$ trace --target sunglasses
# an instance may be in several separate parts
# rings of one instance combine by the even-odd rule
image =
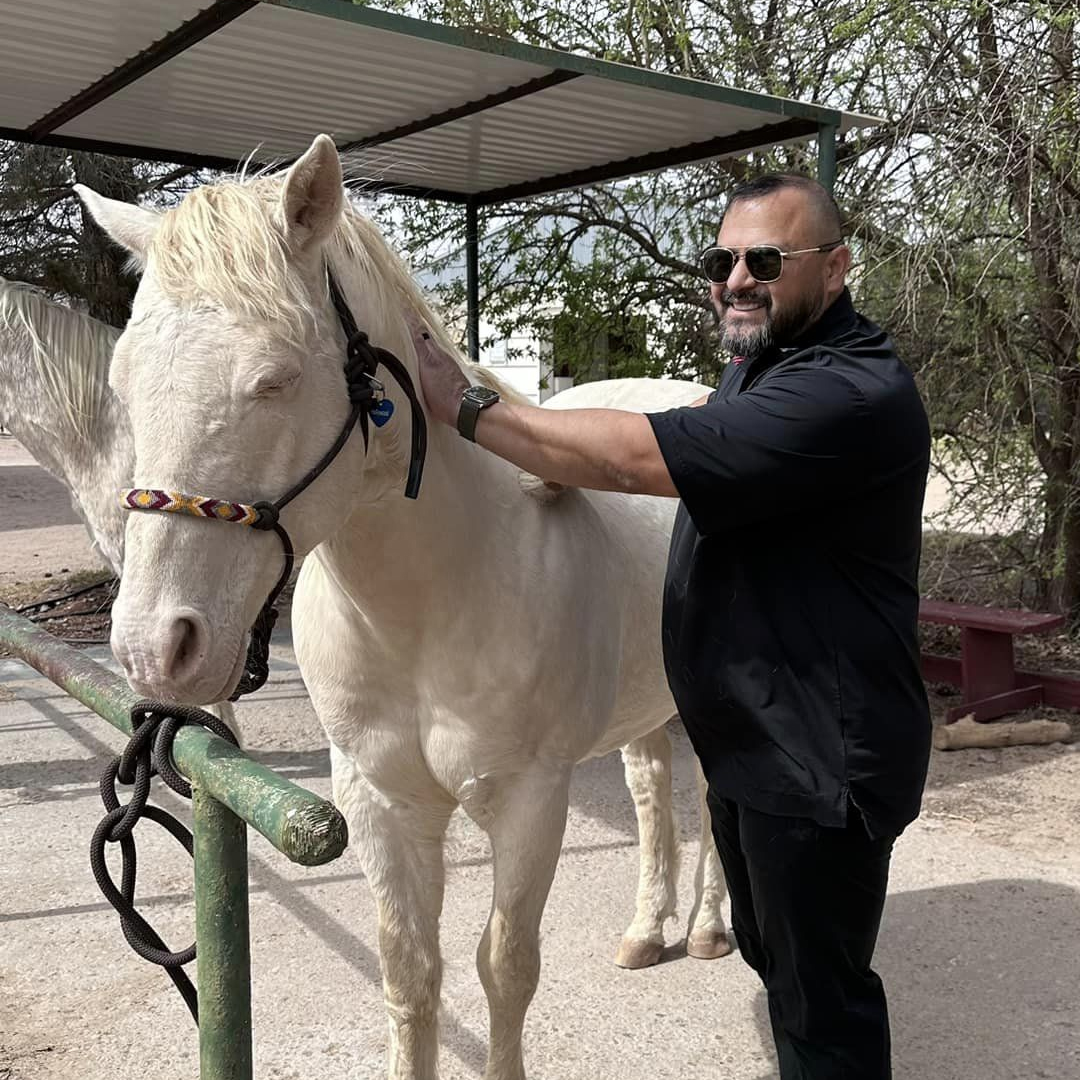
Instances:
[[[748,248],[741,254],[724,247],[714,246],[703,250],[700,259],[701,266],[708,281],[715,284],[725,284],[740,258],[744,260],[747,271],[757,283],[773,283],[781,277],[785,259],[802,254],[828,252],[842,245],[845,241],[837,240],[820,246],[792,251],[784,251],[773,245],[759,245]]]

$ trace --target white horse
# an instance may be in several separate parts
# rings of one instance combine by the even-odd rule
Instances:
[[[444,889],[443,840],[450,816],[458,805],[490,836],[495,895],[476,961],[491,1013],[487,1080],[522,1080],[522,1026],[540,974],[539,925],[561,847],[573,764],[621,747],[639,821],[642,853],[637,908],[617,958],[627,967],[656,962],[675,906],[676,840],[671,816],[670,749],[664,725],[674,712],[660,656],[660,602],[673,504],[667,500],[571,490],[545,500],[524,492],[517,470],[445,428],[431,427],[423,487],[415,501],[401,497],[409,461],[410,403],[387,375],[394,416],[370,432],[370,447],[355,433],[327,470],[283,511],[281,520],[305,559],[292,606],[295,647],[307,688],[330,740],[334,794],[376,898],[393,1080],[429,1080],[437,1075],[437,1018],[442,968],[437,934]],[[322,458],[348,413],[343,337],[328,290],[329,266],[361,328],[418,375],[406,316],[421,319],[450,348],[449,337],[375,227],[347,204],[334,143],[321,135],[285,175],[202,187],[164,215],[78,190],[94,217],[145,266],[130,322],[116,347],[110,379],[131,413],[136,445],[135,485],[250,503],[278,498]],[[281,545],[274,535],[174,514],[132,513],[128,524],[125,574],[114,610],[113,648],[135,689],[195,703],[229,694],[241,671],[246,633],[282,567]],[[691,953],[714,957],[730,950],[719,907],[725,888],[706,825],[689,936]],[[652,382],[652,406],[692,401],[703,387]],[[583,387],[568,404],[602,404],[611,389]]]
[[[0,423],[14,435],[40,465],[69,488],[74,509],[86,526],[94,548],[116,576],[121,575],[125,519],[117,505],[116,490],[129,484],[134,464],[134,445],[126,413],[106,381],[112,350],[121,332],[100,321],[55,302],[37,288],[0,278]]]
[[[118,504],[117,491],[131,483],[135,461],[134,442],[126,411],[107,382],[113,348],[121,332],[107,324],[54,301],[34,287],[0,278],[0,424],[12,433],[40,465],[69,489],[73,507],[87,529],[93,547],[116,577],[122,576],[126,516]],[[237,732],[233,705],[225,700],[212,706],[212,711]]]

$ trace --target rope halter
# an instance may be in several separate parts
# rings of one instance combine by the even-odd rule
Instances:
[[[426,420],[407,367],[390,351],[371,345],[365,332],[359,329],[329,266],[327,270],[330,294],[347,342],[345,371],[351,410],[335,441],[316,465],[279,499],[249,504],[161,489],[133,488],[120,491],[120,506],[126,510],[183,514],[277,533],[283,547],[284,567],[252,627],[244,670],[231,701],[260,688],[268,676],[269,640],[278,615],[275,604],[290,576],[294,562],[294,551],[290,536],[279,520],[281,510],[307,488],[334,461],[359,421],[366,453],[369,443],[369,416],[385,398],[383,385],[374,375],[380,366],[387,368],[410,402],[412,417],[410,466],[404,496],[415,499],[419,492],[427,446]]]

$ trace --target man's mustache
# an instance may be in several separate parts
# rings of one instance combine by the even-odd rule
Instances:
[[[721,292],[720,301],[724,306],[730,306],[738,301],[762,302],[768,312],[771,308],[771,298],[768,292],[764,290],[744,290],[737,292],[726,289]]]

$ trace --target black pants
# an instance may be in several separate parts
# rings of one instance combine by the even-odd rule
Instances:
[[[733,929],[741,954],[764,982],[782,1080],[887,1080],[891,1077],[889,1025],[884,987],[871,965],[884,902],[893,837],[870,838],[856,809],[851,809],[848,828],[825,828],[808,819],[767,815],[709,795],[712,827],[730,893]]]

